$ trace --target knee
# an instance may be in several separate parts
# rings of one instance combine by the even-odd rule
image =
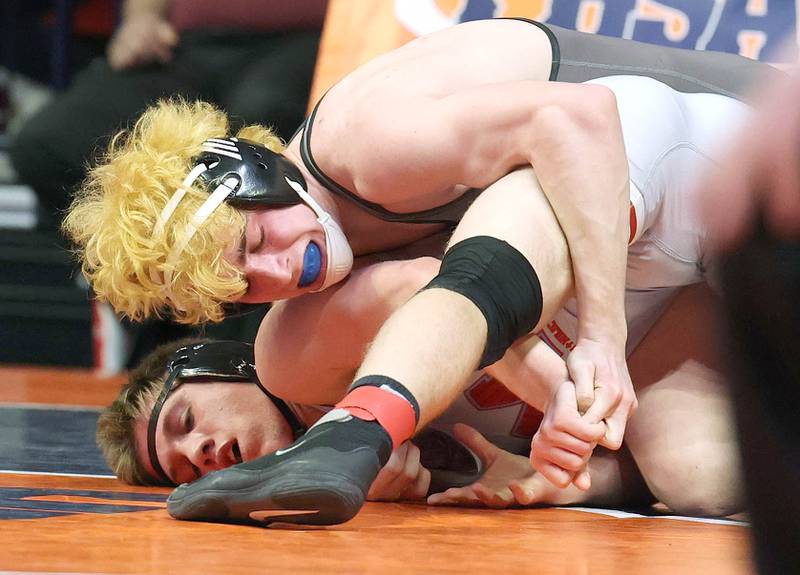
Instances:
[[[677,451],[666,455],[662,454],[658,465],[645,467],[642,471],[645,480],[653,495],[673,512],[680,515],[712,517],[726,516],[743,510],[743,502],[740,470],[734,446],[725,446],[725,449],[692,449]]]

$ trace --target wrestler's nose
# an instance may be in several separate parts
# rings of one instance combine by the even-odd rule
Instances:
[[[213,438],[196,433],[192,440],[189,457],[193,464],[200,470],[202,475],[219,468],[218,462],[216,458],[216,451],[214,448],[215,443]]]
[[[282,251],[274,253],[254,255],[248,256],[245,263],[245,272],[248,279],[259,279],[263,281],[270,281],[276,284],[282,285],[290,281],[293,276],[293,271],[290,264],[290,259],[286,253]]]

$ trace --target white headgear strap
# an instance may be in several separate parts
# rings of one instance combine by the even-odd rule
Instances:
[[[325,279],[318,292],[340,281],[350,273],[353,263],[353,254],[345,235],[338,223],[312,198],[300,183],[285,177],[286,182],[297,192],[300,197],[316,214],[318,223],[322,226],[325,234],[327,258],[328,259]],[[173,246],[168,255],[164,267],[163,278],[160,283],[156,270],[150,269],[150,275],[152,280],[163,285],[170,295],[172,279],[175,267],[183,251],[199,228],[236,188],[239,183],[237,178],[229,177],[214,190],[193,216],[180,240]],[[164,207],[154,227],[153,237],[162,234],[167,223],[193,183],[209,166],[198,164],[191,171]],[[202,150],[231,157],[238,160],[242,159],[234,145],[227,140],[212,138],[203,143]]]
[[[317,291],[321,291],[342,280],[350,273],[353,263],[353,253],[345,234],[339,225],[311,196],[298,182],[284,176],[286,181],[298,194],[301,198],[316,214],[318,223],[323,227],[326,241],[327,265],[325,280]]]

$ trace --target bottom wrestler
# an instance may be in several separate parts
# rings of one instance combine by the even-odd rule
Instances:
[[[629,360],[641,406],[631,423],[625,450],[615,453],[600,451],[588,462],[592,483],[588,491],[557,488],[532,470],[525,453],[542,416],[515,397],[487,373],[476,373],[466,391],[432,426],[452,433],[482,459],[479,468],[459,449],[430,449],[431,442],[441,444],[436,435],[417,436],[422,452],[408,442],[395,452],[369,490],[369,500],[419,499],[430,493],[429,504],[480,504],[492,507],[581,504],[635,507],[657,499],[679,514],[726,515],[741,509],[735,444],[725,390],[711,371],[701,365],[709,362],[704,339],[710,296],[705,286],[685,288],[644,339]],[[207,473],[288,447],[299,433],[325,413],[326,408],[278,401],[260,385],[229,385],[230,379],[258,383],[245,344],[208,343],[175,350],[177,343],[151,355],[132,375],[130,384],[100,418],[98,437],[111,466],[127,482],[173,484],[189,482]],[[313,363],[315,389],[331,389],[331,398],[318,401],[335,403],[338,386],[347,381],[382,321],[436,273],[436,262],[427,257],[416,260],[376,264],[356,271],[346,282],[324,292],[277,304],[259,335],[260,346],[290,329],[316,334],[304,346],[280,345],[284,365]],[[486,370],[504,378],[559,377],[548,372],[566,368],[554,354],[540,344],[525,356],[532,364],[513,363],[513,354]],[[574,387],[565,383],[552,398],[543,396],[539,408],[553,410],[561,402],[575,404]],[[474,484],[464,485],[477,477],[481,467],[484,475]],[[293,342],[291,333],[282,341]]]

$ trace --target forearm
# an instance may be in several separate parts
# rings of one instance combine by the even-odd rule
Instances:
[[[546,411],[548,403],[561,383],[569,378],[568,370],[564,361],[559,357],[535,334],[530,334],[523,339],[519,340],[509,349],[501,360],[486,368],[487,372],[504,385],[526,403],[542,412]]]
[[[606,89],[593,90],[591,108],[583,101],[568,100],[561,106],[552,106],[538,112],[531,128],[536,131],[531,148],[531,160],[539,180],[566,237],[572,261],[580,323],[578,336],[623,344],[626,337],[624,310],[624,289],[629,228],[629,182],[627,160],[614,96]]]

